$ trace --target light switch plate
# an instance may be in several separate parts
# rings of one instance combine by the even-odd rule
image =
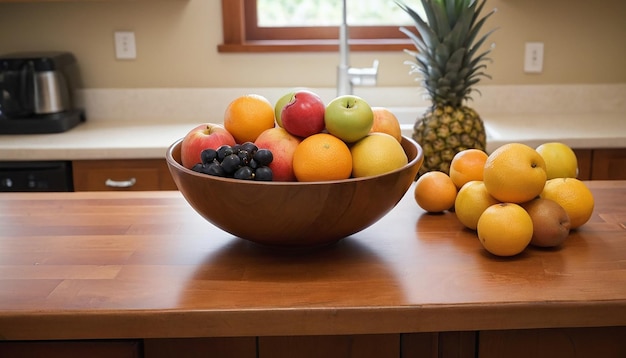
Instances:
[[[525,45],[524,70],[527,73],[541,73],[543,69],[544,43],[540,42],[527,42]]]
[[[116,31],[114,34],[116,59],[125,59],[127,60],[132,59],[136,59],[136,50],[135,33],[131,31]]]

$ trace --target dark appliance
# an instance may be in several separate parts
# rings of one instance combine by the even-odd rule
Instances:
[[[84,110],[76,107],[73,102],[72,96],[74,89],[81,85],[77,63],[75,57],[70,52],[23,52],[0,56],[0,134],[26,134],[57,133],[67,131],[86,119]]]
[[[0,162],[0,192],[66,192],[73,191],[72,172],[71,161],[27,161],[23,162],[19,161],[9,161],[7,162]]]

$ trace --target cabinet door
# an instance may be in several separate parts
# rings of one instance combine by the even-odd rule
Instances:
[[[626,148],[618,148],[614,149],[595,149],[593,152],[592,179],[597,180],[622,180],[626,179]]]
[[[0,342],[0,357],[23,358],[38,358],[42,357],[51,358],[81,357],[98,358],[140,358],[141,345],[139,341],[131,340],[111,341],[104,340],[100,341],[65,341],[9,342]]]
[[[350,335],[328,336],[304,336],[282,337],[259,337],[258,354],[258,358],[290,358],[294,357],[303,358],[316,358],[320,357],[329,358],[396,358],[400,357],[400,334],[385,334],[383,335]]]
[[[476,355],[476,332],[470,331],[458,332],[460,331],[454,331],[450,332],[431,332],[402,334],[402,358],[474,358]]]
[[[204,358],[208,357],[223,358],[256,358],[256,337],[213,337],[209,338],[178,338],[156,339],[144,339],[144,358]]]
[[[483,331],[479,332],[478,358],[524,358],[528,357],[539,358],[566,358],[587,357],[620,358],[626,357],[626,327],[599,327],[595,328],[563,328],[492,331]]]
[[[75,191],[100,191],[123,190],[139,191],[142,190],[177,190],[176,186],[169,172],[165,159],[138,159],[134,160],[83,160],[73,161],[72,165],[74,186]]]
[[[574,149],[574,152],[577,158],[578,166],[578,174],[577,178],[581,180],[591,180],[592,153],[592,149]]]

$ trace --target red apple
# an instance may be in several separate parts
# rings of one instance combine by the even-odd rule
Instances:
[[[281,119],[283,128],[293,135],[304,138],[323,131],[325,127],[324,117],[325,111],[325,105],[320,97],[316,94],[310,91],[305,90],[301,90],[295,92],[291,99],[283,108],[281,112]]]
[[[281,127],[283,126],[281,117],[283,108],[293,97],[295,93],[295,92],[300,91],[306,90],[306,88],[298,87],[300,88],[293,88],[278,99],[274,106],[275,115],[276,123]]]
[[[200,155],[204,149],[216,149],[223,145],[227,145],[234,146],[236,143],[234,138],[222,125],[211,123],[205,123],[194,128],[185,136],[181,144],[181,159],[183,166],[190,169],[196,164],[202,161]]]
[[[283,128],[279,127],[268,129],[261,133],[255,142],[258,148],[263,149],[267,149],[271,151],[273,155],[273,159],[269,166],[273,174],[273,181],[295,181],[296,179],[293,169],[293,154],[301,139],[291,134]]]

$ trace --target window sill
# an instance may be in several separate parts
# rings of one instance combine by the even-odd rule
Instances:
[[[281,52],[339,52],[339,46],[338,40],[259,40],[257,41],[247,41],[243,43],[238,43],[222,44],[218,45],[218,52],[223,53],[258,53]],[[414,49],[413,43],[408,39],[383,39],[379,40],[371,39],[354,39],[350,41],[350,51],[402,51],[405,49]]]

